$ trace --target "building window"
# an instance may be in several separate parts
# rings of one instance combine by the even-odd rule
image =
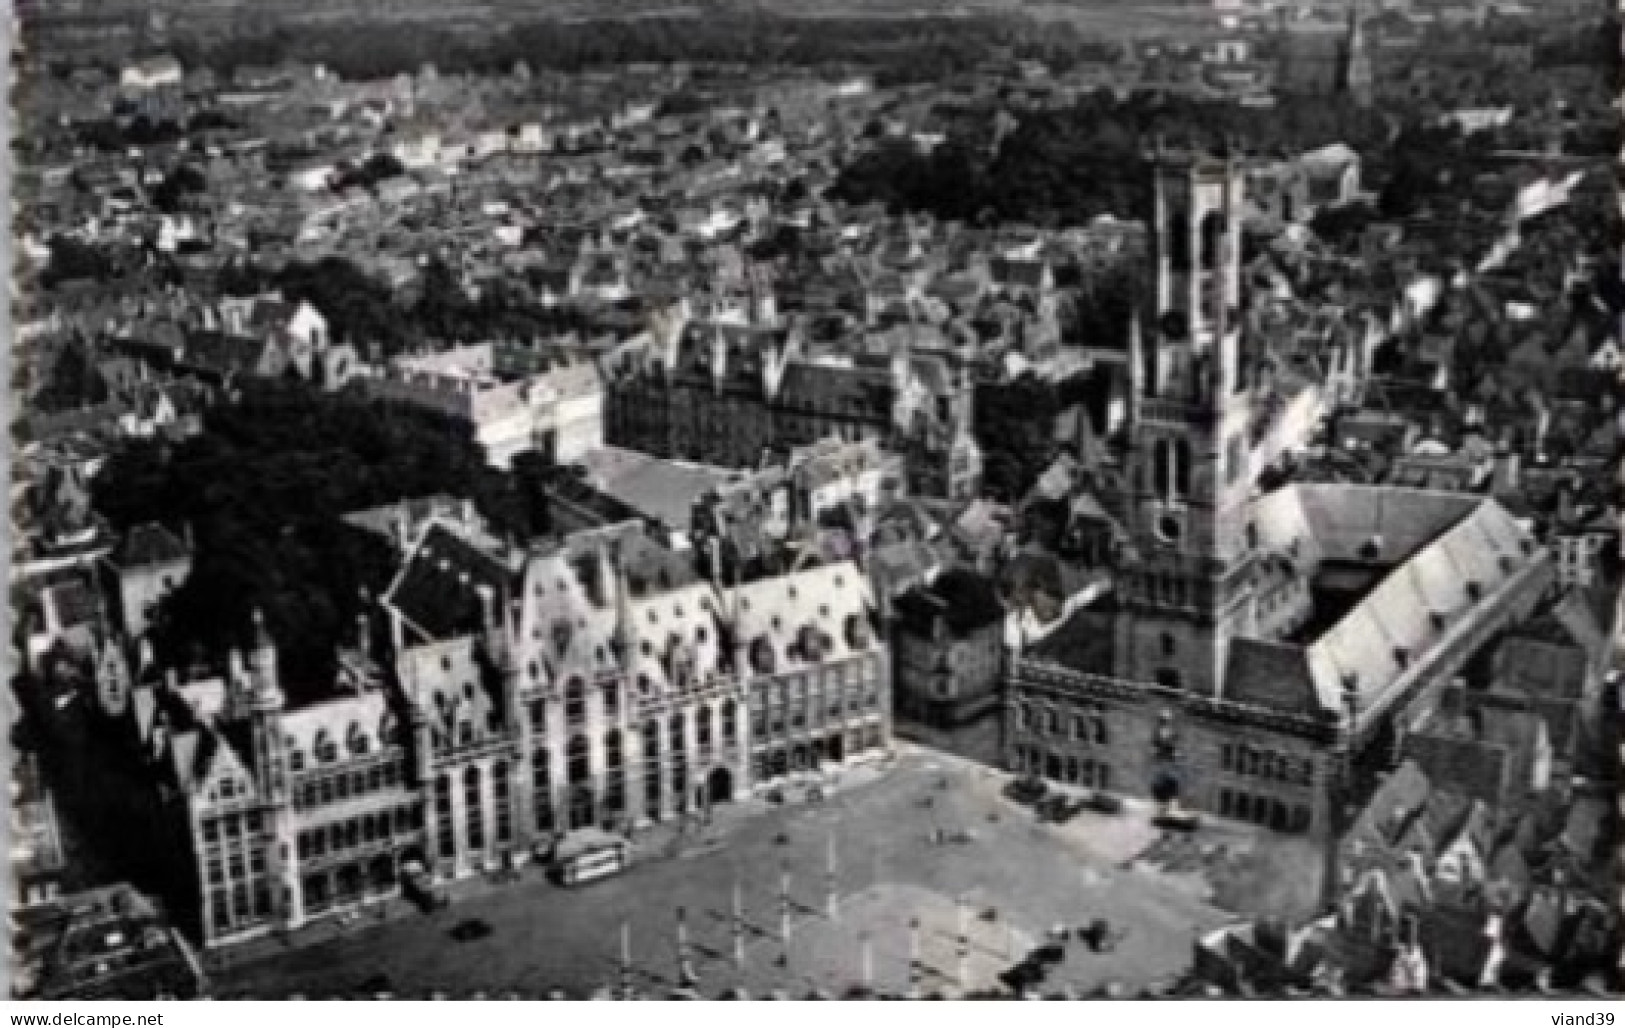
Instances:
[[[711,749],[713,740],[713,713],[709,706],[701,705],[697,715],[697,743],[702,754],[707,752]]]
[[[730,699],[724,702],[721,712],[721,733],[725,745],[734,745],[737,740],[737,706],[734,700]]]
[[[572,789],[589,781],[591,774],[590,747],[586,737],[577,735],[570,739],[567,749],[567,782]]]
[[[617,730],[611,730],[605,737],[606,769],[606,778],[605,807],[608,812],[618,814],[625,809],[625,779],[624,752],[621,733]]]
[[[470,766],[464,770],[464,792],[468,846],[475,851],[485,849],[485,829],[480,770],[477,766]]]
[[[587,709],[585,684],[578,678],[572,678],[567,685],[565,699],[565,714],[567,725],[574,727],[579,726],[585,722]]]
[[[603,684],[602,691],[604,714],[607,719],[618,719],[619,713],[619,684],[613,681]]]
[[[493,799],[495,810],[495,837],[497,845],[507,845],[512,839],[511,785],[509,765],[504,761],[498,761],[493,768]]]
[[[1154,676],[1156,684],[1164,688],[1178,690],[1181,686],[1181,678],[1177,670],[1165,667],[1157,669]]]
[[[672,715],[669,722],[670,742],[672,750],[676,753],[683,753],[686,749],[686,720],[683,714],[679,712]]]
[[[529,719],[534,734],[538,736],[545,736],[547,724],[547,708],[546,701],[538,698],[531,701],[529,705]]]
[[[443,859],[449,860],[455,857],[456,848],[450,779],[448,775],[443,774],[437,777],[435,787],[435,810],[436,814],[439,856]]]
[[[1173,657],[1177,650],[1177,645],[1174,637],[1171,633],[1165,632],[1160,634],[1159,645],[1161,655],[1165,657]]]
[[[551,772],[549,751],[544,748],[534,751],[532,755],[533,807],[536,830],[541,831],[551,831],[554,826],[554,819],[552,803]]]

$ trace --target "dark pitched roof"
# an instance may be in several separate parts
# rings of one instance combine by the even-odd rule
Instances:
[[[483,622],[484,612],[478,588],[483,585],[492,589],[494,602],[501,604],[519,588],[519,579],[506,565],[441,525],[432,525],[393,587],[387,601],[414,626],[432,638],[447,638],[475,631]]]
[[[1232,641],[1224,680],[1227,700],[1302,713],[1319,712],[1320,706],[1305,650],[1299,647],[1252,639],[1239,638]]]
[[[146,568],[182,562],[190,559],[190,552],[185,543],[159,523],[149,523],[135,526],[129,530],[111,557],[112,562],[121,569]]]
[[[927,633],[936,618],[941,617],[953,633],[963,635],[996,623],[1003,617],[1004,609],[991,580],[987,577],[966,569],[955,569],[945,572],[929,585],[912,590],[895,600],[894,610],[904,626]]]
[[[1481,741],[1422,732],[1411,734],[1406,738],[1403,749],[1404,758],[1415,762],[1428,778],[1440,788],[1456,790],[1468,797],[1496,805],[1503,800],[1508,771],[1508,753],[1503,747]]]
[[[1037,659],[1050,661],[1080,672],[1096,674],[1111,674],[1115,653],[1115,635],[1110,614],[1085,608],[1079,610],[1031,649],[1030,654]]]

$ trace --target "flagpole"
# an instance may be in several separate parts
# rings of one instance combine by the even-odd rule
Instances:
[[[619,986],[622,999],[632,999],[631,976],[631,951],[629,925],[623,920],[620,926],[620,979]]]
[[[739,884],[735,881],[732,891],[732,927],[734,958],[736,965],[742,969],[745,962],[744,933],[742,903]]]
[[[967,917],[967,912],[963,897],[958,899],[957,975],[959,987],[962,993],[968,991],[968,967],[969,947]]]
[[[692,966],[686,921],[686,909],[682,907],[677,907],[677,939],[679,970],[679,984],[685,987],[691,986],[695,983],[696,979]]]
[[[779,897],[780,915],[780,932],[781,942],[788,943],[790,932],[790,914],[791,914],[789,893],[790,885],[790,873],[786,864],[781,869]]]
[[[910,999],[919,999],[922,970],[919,951],[919,920],[915,918],[910,920],[909,925],[908,945],[909,951],[909,974],[908,995]]]
[[[827,888],[827,910],[829,918],[833,921],[839,919],[837,883],[837,858],[835,840],[833,833],[828,840],[826,868]]]

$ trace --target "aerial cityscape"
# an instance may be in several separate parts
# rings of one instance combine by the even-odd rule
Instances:
[[[1625,988],[1620,890],[1625,424],[1618,12],[1594,0],[847,0],[808,6],[740,0],[277,0],[20,0],[14,76],[10,685],[12,995],[19,999],[1085,999],[1616,996]]]

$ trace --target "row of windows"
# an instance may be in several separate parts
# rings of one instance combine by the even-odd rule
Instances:
[[[263,876],[266,870],[265,850],[258,845],[247,849],[241,848],[232,849],[223,854],[218,852],[209,855],[206,866],[207,880],[213,885],[223,885],[227,879],[227,870],[231,880],[238,881]]]
[[[261,832],[263,825],[262,817],[260,811],[249,811],[241,813],[229,813],[217,818],[209,818],[202,822],[203,839],[206,846],[216,846],[222,839],[235,840],[245,836],[255,836]]]
[[[1036,747],[1016,746],[1013,751],[1015,769],[1018,773],[1036,775],[1058,782],[1099,789],[1111,789],[1112,774],[1110,765],[1103,761],[1044,751]]]
[[[1309,807],[1302,805],[1289,805],[1280,799],[1221,788],[1219,795],[1220,816],[1248,822],[1282,832],[1301,833],[1307,832],[1312,822],[1312,813]]]
[[[1243,744],[1226,744],[1222,747],[1221,756],[1223,770],[1235,774],[1300,785],[1311,785],[1314,779],[1314,767],[1312,759],[1284,754]]]
[[[477,766],[468,766],[462,771],[461,782],[466,843],[469,850],[483,851],[488,844],[482,769]],[[436,779],[434,789],[436,845],[439,855],[446,859],[454,859],[456,852],[455,817],[452,802],[453,780],[451,774],[441,774]],[[511,769],[507,761],[498,761],[491,769],[494,816],[494,842],[499,846],[511,843],[513,834]],[[544,750],[538,752],[538,756],[546,755]]]
[[[230,889],[222,887],[210,889],[209,898],[212,925],[216,933],[226,932],[236,927],[244,927],[270,915],[270,891],[265,883],[261,882],[251,888],[247,883],[240,883]]]
[[[367,814],[300,832],[297,839],[297,852],[301,860],[312,859],[389,839],[393,836],[414,832],[422,827],[422,810],[417,804],[411,804]]]
[[[815,769],[825,761],[839,761],[852,754],[880,748],[885,741],[879,724],[872,724],[853,728],[845,733],[835,732],[826,738],[813,740],[809,743],[786,747],[781,746],[755,752],[752,758],[752,772],[755,782],[767,781],[789,774]]]
[[[1109,743],[1110,734],[1104,708],[1093,704],[1084,712],[1076,712],[1066,715],[1056,708],[1048,706],[1034,707],[1025,703],[1017,706],[1018,725],[1025,731],[1062,738],[1069,738],[1075,742],[1105,745]]]
[[[753,740],[757,742],[782,736],[787,731],[802,731],[810,725],[817,727],[828,721],[842,720],[843,708],[840,696],[831,696],[827,704],[801,703],[790,705],[787,709],[776,704],[770,709],[755,708],[752,717]],[[866,693],[855,690],[846,696],[845,713],[853,715],[877,708],[880,703],[878,684],[874,684]]]
[[[363,796],[402,784],[404,776],[401,766],[393,760],[366,768],[307,780],[298,784],[294,796],[295,809],[305,809],[344,801],[350,798]]]
[[[757,682],[752,694],[752,704],[798,702],[809,694],[809,689],[820,686],[827,692],[849,685],[856,687],[867,681],[872,690],[877,684],[873,675],[864,673],[868,669],[864,661],[850,661],[825,667],[822,673],[797,673]]]

